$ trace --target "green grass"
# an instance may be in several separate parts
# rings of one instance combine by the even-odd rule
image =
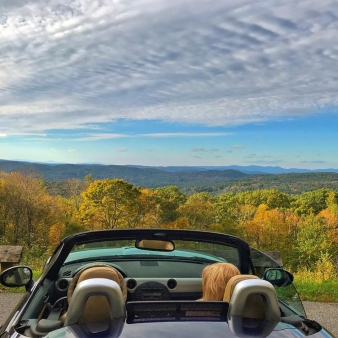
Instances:
[[[320,283],[311,281],[302,281],[298,280],[294,282],[294,283],[298,293],[302,301],[325,302],[338,302],[338,280],[325,281]],[[277,295],[282,299],[292,301],[294,298],[295,294],[293,286],[286,287],[276,288]]]
[[[320,283],[305,281],[301,281],[297,280],[299,281],[295,281],[295,285],[300,296],[303,301],[326,302],[338,302],[338,280],[325,281]]]

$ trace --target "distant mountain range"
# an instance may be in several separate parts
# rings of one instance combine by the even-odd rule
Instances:
[[[89,174],[92,174],[93,178],[97,179],[112,178],[121,178],[136,185],[144,187],[153,187],[171,185],[177,185],[196,184],[200,182],[209,184],[229,180],[236,180],[248,176],[248,174],[238,171],[229,169],[225,170],[196,170],[192,169],[177,171],[168,171],[163,169],[152,167],[123,166],[113,165],[83,164],[46,164],[15,161],[0,160],[0,171],[8,172],[17,171],[24,173],[37,173],[42,175],[45,180],[50,181],[62,181],[73,178],[82,179]]]
[[[235,170],[252,175],[253,174],[273,174],[296,173],[323,172],[334,172],[338,173],[338,169],[331,168],[325,169],[316,169],[312,170],[310,169],[288,168],[288,169],[277,166],[257,166],[253,165],[249,166],[239,166],[235,165],[225,166],[155,166],[151,167],[134,165],[128,165],[129,167],[146,168],[154,168],[162,170],[169,172],[192,171],[218,170]]]
[[[46,165],[53,166],[66,165],[84,167],[82,166],[99,167],[126,167],[144,169],[150,168],[170,172],[200,171],[212,171],[216,170],[220,171],[229,170],[234,170],[251,175],[254,174],[272,174],[295,173],[324,172],[333,172],[338,173],[338,168],[312,169],[288,168],[283,168],[279,166],[259,166],[255,165],[243,166],[234,165],[226,166],[154,166],[132,165],[107,165],[100,163],[88,163],[68,164],[51,161],[43,162],[33,162],[21,160],[4,160],[0,159],[0,171],[3,165],[4,165],[15,170],[24,166]]]
[[[23,173],[38,173],[48,182],[59,182],[71,179],[82,179],[90,173],[94,179],[115,178],[121,178],[137,186],[152,188],[171,185],[175,185],[187,193],[206,191],[217,194],[230,191],[237,192],[246,190],[267,189],[275,188],[285,192],[296,194],[305,191],[322,188],[338,189],[338,169],[313,170],[292,168],[286,169],[280,167],[248,166],[170,166],[163,167],[128,165],[76,164],[40,163],[34,163],[23,161],[16,161],[0,160],[0,171],[8,172],[17,171]]]

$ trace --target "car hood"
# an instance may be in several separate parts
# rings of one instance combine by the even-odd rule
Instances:
[[[237,337],[229,330],[228,324],[225,322],[199,321],[193,322],[189,321],[159,322],[138,323],[128,324],[123,321],[115,320],[105,332],[97,331],[98,327],[94,325],[91,328],[84,325],[75,325],[59,329],[48,334],[47,338],[84,338],[88,337],[107,338],[113,338],[118,337],[122,338],[153,337],[170,338],[174,337],[187,338],[209,337],[222,338],[226,337],[233,338]],[[303,336],[301,332],[289,324],[279,323],[269,337],[273,338],[294,337],[299,337]],[[324,330],[323,330],[310,336],[314,338],[331,336]]]

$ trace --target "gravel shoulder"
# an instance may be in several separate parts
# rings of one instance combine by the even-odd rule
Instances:
[[[334,335],[338,338],[338,303],[327,303],[307,302],[303,302],[304,307],[307,315],[309,319],[312,319],[317,321]]]
[[[303,302],[306,312],[309,318],[317,321],[328,330],[333,334],[338,337],[338,303],[325,303],[307,302]],[[10,313],[15,306],[20,300],[23,296],[23,294],[7,293],[0,293],[0,324],[4,323]]]
[[[0,324],[3,324],[11,312],[24,295],[25,294],[15,293],[0,293]]]

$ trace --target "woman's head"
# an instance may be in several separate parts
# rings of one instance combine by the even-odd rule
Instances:
[[[232,277],[241,274],[237,267],[232,264],[228,263],[215,263],[208,266],[204,268],[202,275],[203,297],[202,299],[206,301],[222,301],[223,299],[225,288],[228,282]]]

